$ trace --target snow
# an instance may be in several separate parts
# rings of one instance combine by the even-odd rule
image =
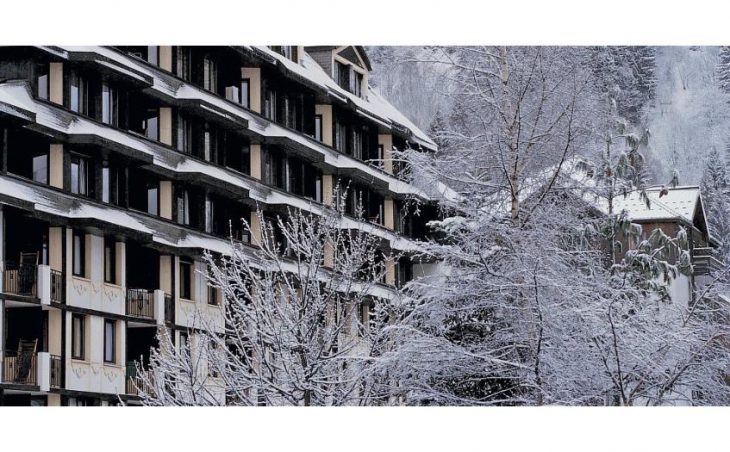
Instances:
[[[630,219],[634,221],[653,221],[675,219],[681,219],[691,224],[693,222],[698,203],[700,199],[700,189],[696,186],[681,186],[673,188],[667,188],[668,193],[659,197],[663,187],[653,187],[645,190],[651,205],[647,207],[645,202],[639,198],[639,192],[630,193],[626,198],[619,196],[614,199],[614,211],[626,210]]]

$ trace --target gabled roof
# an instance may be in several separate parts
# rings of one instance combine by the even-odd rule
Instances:
[[[626,210],[631,221],[655,221],[680,219],[693,224],[698,212],[698,207],[701,208],[701,195],[699,186],[682,186],[665,188],[658,186],[645,189],[650,205],[641,199],[638,192],[632,192],[625,197],[619,196],[614,199],[614,211]]]
[[[359,57],[362,61],[368,71],[372,71],[372,66],[364,46],[306,46],[304,50],[309,52],[328,51],[335,51],[336,49],[340,49],[338,52],[350,47],[354,48]]]

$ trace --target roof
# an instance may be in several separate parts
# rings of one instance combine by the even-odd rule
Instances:
[[[353,46],[365,64],[368,71],[372,71],[372,67],[371,62],[364,47],[365,46]],[[305,46],[305,51],[309,52],[309,51],[313,52],[324,51],[329,51],[343,47],[341,46],[336,46]]]
[[[666,188],[661,186],[646,188],[646,194],[649,200],[649,207],[645,201],[641,200],[638,192],[632,192],[625,197],[619,196],[614,199],[614,211],[625,210],[632,221],[652,221],[681,219],[691,224],[694,220],[701,197],[699,186],[682,186]]]

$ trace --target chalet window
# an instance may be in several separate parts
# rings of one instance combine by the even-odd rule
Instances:
[[[319,141],[323,141],[323,135],[322,131],[323,121],[323,116],[321,115],[315,115],[315,133],[314,138]]]
[[[89,164],[87,158],[75,155],[71,157],[71,193],[88,196],[89,192]]]
[[[109,319],[104,319],[104,363],[116,363],[116,321]]]
[[[177,46],[175,54],[176,59],[175,70],[176,75],[184,80],[188,81],[191,79],[190,50],[188,47]]]
[[[107,83],[103,83],[102,88],[102,122],[109,125],[118,126],[118,91]]]
[[[39,64],[37,68],[37,95],[39,99],[49,100],[49,64]]]
[[[177,150],[189,154],[191,151],[192,124],[190,120],[183,116],[182,114],[178,113],[177,120],[176,147]]]
[[[77,73],[72,71],[69,76],[69,101],[68,106],[73,111],[81,114],[88,115],[89,113],[89,86],[88,81]]]
[[[159,215],[159,189],[157,184],[153,184],[149,183],[147,187],[147,213],[154,215]]]
[[[85,277],[85,255],[86,251],[85,246],[85,235],[80,231],[73,231],[72,266],[72,273],[76,276]]]
[[[119,194],[120,182],[119,169],[111,166],[106,162],[102,168],[102,202],[117,205],[119,204]]]
[[[177,224],[190,225],[190,203],[188,190],[183,189],[178,190],[176,202],[177,208]]]
[[[116,245],[114,237],[104,237],[104,281],[112,284],[116,284]]]
[[[72,358],[74,359],[85,360],[85,316],[77,314],[72,314]]]
[[[187,300],[192,300],[192,271],[193,265],[190,261],[181,259],[179,264],[180,280],[180,297]]]
[[[264,99],[264,115],[268,120],[276,121],[277,117],[276,113],[277,107],[277,99],[276,92],[268,86],[265,90]]]
[[[240,104],[247,108],[250,108],[250,79],[242,79],[241,83],[240,96]]]
[[[147,61],[152,64],[157,65],[159,65],[159,47],[157,46],[147,46]]]
[[[213,92],[217,92],[217,66],[216,61],[212,60],[210,56],[206,55],[203,61],[203,88]]]
[[[32,157],[32,180],[40,183],[47,184],[48,182],[49,165],[48,164],[48,154],[44,152],[40,155]]]

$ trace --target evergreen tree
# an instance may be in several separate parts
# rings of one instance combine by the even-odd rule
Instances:
[[[720,51],[719,56],[719,61],[717,65],[717,79],[720,86],[725,92],[730,93],[730,46],[723,46]]]
[[[726,261],[730,256],[730,203],[728,199],[730,195],[730,182],[728,179],[725,160],[715,148],[709,154],[701,182],[705,211],[711,228],[710,233],[711,235],[722,242],[720,249],[721,256]]]

